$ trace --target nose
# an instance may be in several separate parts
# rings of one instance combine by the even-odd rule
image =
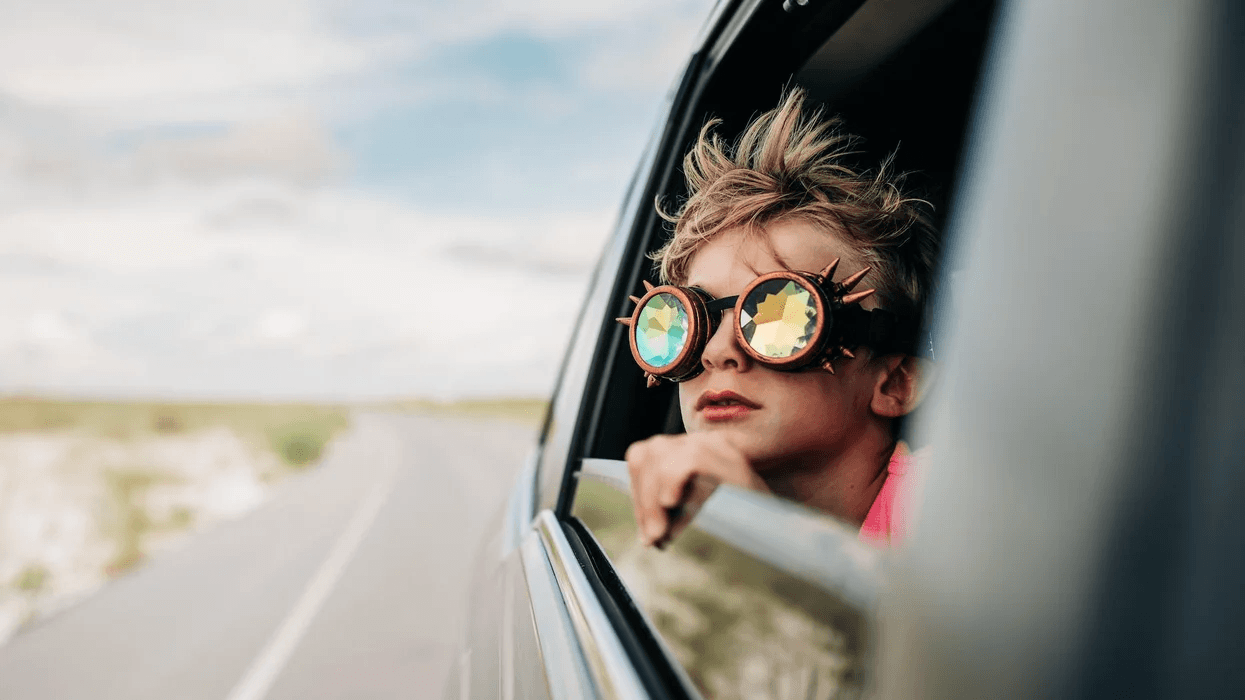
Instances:
[[[752,363],[752,359],[740,349],[734,329],[735,325],[735,309],[729,309],[724,311],[720,322],[715,329],[706,344],[701,361],[703,366],[707,369],[725,370],[729,368],[741,372],[750,370]]]

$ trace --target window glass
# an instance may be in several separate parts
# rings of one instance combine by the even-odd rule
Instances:
[[[696,522],[664,550],[643,546],[638,539],[629,493],[618,484],[583,478],[572,511],[590,529],[654,631],[700,693],[711,699],[767,697],[780,698],[858,698],[863,689],[865,654],[869,638],[869,621],[864,612],[832,593],[777,568],[697,526]]]

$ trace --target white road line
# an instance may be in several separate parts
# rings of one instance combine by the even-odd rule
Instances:
[[[389,479],[375,485],[356,511],[352,519],[336,540],[329,554],[308,584],[297,602],[265,647],[227,697],[227,700],[262,700],[268,691],[337,582],[377,515],[389,492]]]

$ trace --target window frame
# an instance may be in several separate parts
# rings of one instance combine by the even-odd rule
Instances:
[[[612,638],[629,658],[637,678],[651,697],[700,697],[635,603],[592,533],[570,513],[580,478],[611,478],[622,484],[626,470],[597,456],[610,416],[628,412],[613,393],[620,372],[634,371],[621,328],[611,319],[629,313],[629,297],[650,274],[643,252],[651,249],[664,230],[652,204],[658,195],[681,191],[680,161],[706,119],[715,91],[719,94],[742,73],[759,96],[750,103],[765,104],[776,98],[775,80],[756,77],[763,72],[748,64],[758,48],[782,55],[768,63],[766,71],[794,73],[866,0],[841,0],[787,12],[781,4],[762,0],[721,1],[708,22],[703,45],[693,55],[668,100],[665,119],[654,134],[629,187],[618,224],[595,271],[558,382],[542,434],[533,490],[534,525],[543,535],[546,550],[553,553],[552,533],[565,540],[561,554],[580,564],[555,574],[567,602],[590,595],[612,627]],[[849,591],[848,599],[865,610],[872,610],[878,577],[858,565],[870,557],[844,556],[818,566],[794,567],[793,562],[813,559],[810,547],[776,547],[783,541],[772,533],[749,545],[741,528],[731,529],[731,505],[782,510],[787,505],[774,498],[726,488],[721,503],[701,513],[727,542],[744,544],[748,553],[828,590]],[[842,533],[825,533],[820,546],[832,550],[846,546]],[[814,523],[822,518],[792,510],[790,517]],[[571,593],[565,581],[572,569],[579,582]],[[790,27],[798,27],[802,41],[791,41]]]

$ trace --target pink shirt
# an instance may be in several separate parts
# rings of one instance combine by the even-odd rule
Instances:
[[[859,538],[863,541],[881,546],[898,545],[908,531],[908,514],[905,500],[899,496],[908,477],[909,469],[916,460],[914,454],[909,453],[905,445],[901,442],[897,446],[888,465],[885,480],[861,527]]]

